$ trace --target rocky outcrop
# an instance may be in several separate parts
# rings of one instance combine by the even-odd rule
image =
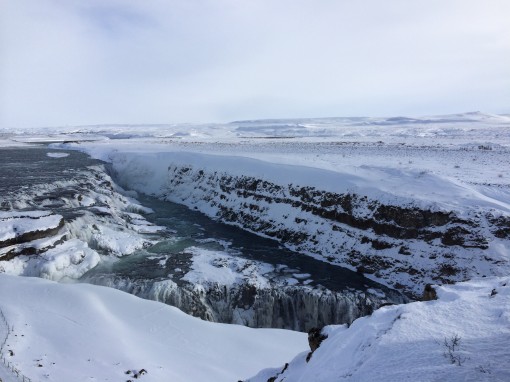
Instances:
[[[430,284],[426,284],[423,293],[421,301],[428,301],[437,300],[437,293],[433,286]]]
[[[313,187],[304,187],[291,185],[283,186],[251,177],[234,177],[226,175],[206,174],[201,170],[193,172],[190,168],[169,167],[169,186],[177,186],[183,182],[193,181],[199,190],[206,191],[201,184],[211,185],[209,200],[212,205],[218,207],[220,217],[226,221],[241,222],[250,228],[255,228],[269,236],[297,244],[310,237],[291,233],[292,229],[282,230],[271,230],[272,224],[259,212],[266,212],[270,209],[264,204],[283,204],[315,217],[324,218],[332,224],[331,229],[337,231],[354,228],[369,232],[384,237],[408,240],[417,239],[429,242],[439,238],[445,246],[458,245],[486,249],[487,245],[486,239],[479,233],[472,229],[477,227],[473,222],[459,218],[452,212],[426,210],[411,206],[386,205],[367,197],[354,194],[337,194],[320,190]],[[378,240],[365,236],[360,239],[371,244],[376,249],[383,249],[392,247],[391,243]],[[296,218],[294,222],[298,225],[309,223],[308,219]],[[237,203],[230,207],[226,202],[237,199]],[[234,208],[240,205],[240,209]]]
[[[58,224],[54,227],[47,228],[43,227],[40,229],[34,228],[20,233],[11,238],[6,240],[0,241],[0,248],[2,248],[13,245],[26,243],[43,238],[45,238],[56,235],[60,229],[64,227],[64,221],[62,217],[60,217]],[[41,219],[39,218],[32,218],[35,219]]]
[[[0,260],[9,260],[17,256],[34,254],[52,247],[63,240],[63,235],[59,233],[64,228],[65,222],[61,215],[38,211],[2,211],[0,214]],[[48,239],[43,243],[37,243],[41,239]]]
[[[323,334],[321,328],[313,328],[308,331],[308,340],[311,352],[314,352],[327,337],[327,335]]]
[[[510,217],[500,216],[498,217],[491,217],[490,220],[491,223],[494,236],[503,239],[510,239]]]
[[[308,354],[306,358],[306,363],[307,361],[308,363],[316,349],[318,349],[323,341],[329,337],[327,335],[322,333],[322,328],[313,328],[308,331],[308,340],[310,348],[311,351]]]

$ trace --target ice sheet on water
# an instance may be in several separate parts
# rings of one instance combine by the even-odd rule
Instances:
[[[68,153],[58,152],[49,152],[46,154],[48,157],[55,158],[64,158],[69,156],[69,154]]]

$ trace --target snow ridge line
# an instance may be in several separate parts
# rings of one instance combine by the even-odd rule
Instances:
[[[16,377],[16,379],[22,382],[33,382],[31,379],[22,374],[20,370],[15,367],[14,364],[7,360],[4,354],[4,348],[8,338],[11,333],[12,333],[13,329],[9,327],[8,323],[3,312],[0,307],[0,320],[7,329],[7,333],[4,338],[2,343],[0,346],[0,359],[3,365],[8,370]]]
[[[398,314],[394,317],[386,328],[379,329],[374,336],[373,341],[369,341],[363,344],[359,350],[362,354],[360,361],[357,364],[352,371],[340,376],[342,378],[349,378],[353,376],[368,360],[375,355],[369,353],[368,355],[363,356],[366,349],[376,345],[377,343],[381,341],[382,337],[389,333],[393,328],[395,324],[398,320],[402,318],[402,314],[399,309],[394,313]]]

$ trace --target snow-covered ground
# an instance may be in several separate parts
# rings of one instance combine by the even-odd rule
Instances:
[[[98,158],[109,161],[115,152],[144,153],[172,153],[179,152],[202,153],[259,159],[268,163],[288,164],[333,171],[342,174],[348,181],[346,185],[364,187],[367,183],[372,188],[434,201],[442,201],[441,191],[450,192],[448,188],[430,195],[430,190],[437,187],[436,182],[427,187],[413,181],[417,174],[438,176],[440,180],[426,179],[447,185],[446,180],[454,181],[449,187],[458,187],[454,179],[464,185],[478,185],[473,189],[469,186],[465,193],[478,192],[492,198],[507,198],[509,180],[510,116],[474,113],[414,118],[401,117],[389,118],[337,118],[243,121],[226,124],[183,125],[105,125],[70,127],[53,127],[28,129],[16,133],[4,132],[0,145],[18,145],[22,142],[66,141],[67,146],[84,150]],[[225,162],[229,171],[243,171],[232,163]],[[483,186],[502,186],[502,191],[488,190]],[[284,175],[276,170],[276,176]],[[311,185],[316,179],[309,179]]]
[[[358,319],[349,328],[345,325],[324,327],[323,332],[328,337],[306,362],[309,351],[298,354],[287,366],[261,371],[256,377],[250,378],[249,382],[265,382],[275,376],[274,382],[290,381],[294,382],[371,381],[510,381],[510,350],[508,346],[510,339],[510,277],[482,279],[437,288],[438,300],[383,307],[370,316]]]
[[[0,274],[0,307],[13,330],[8,339],[3,352],[7,359],[26,376],[35,381],[121,381],[134,380],[133,373],[144,369],[148,372],[138,379],[148,382],[175,381],[189,382],[194,381],[236,381],[248,377],[267,365],[276,366],[307,347],[306,335],[298,332],[273,329],[252,329],[241,326],[211,323],[186,315],[177,309],[158,302],[144,300],[110,288],[81,284],[61,284],[37,278],[24,278]],[[4,338],[4,328],[0,325],[0,340]]]
[[[127,187],[195,208],[211,216],[270,237],[290,236],[291,240],[280,239],[290,248],[339,265],[368,272],[373,278],[418,294],[426,282],[458,281],[479,275],[505,275],[510,268],[509,237],[510,217],[510,116],[474,113],[413,118],[405,117],[383,118],[338,118],[242,121],[225,124],[179,125],[108,125],[30,129],[15,133],[4,131],[2,145],[54,141],[66,142],[57,146],[82,150],[97,158],[110,162],[117,173],[117,180]],[[461,222],[462,226],[442,223],[416,235],[408,231],[391,236],[385,228],[370,226],[377,213],[377,202],[398,211],[394,216],[402,216],[416,209],[450,215],[452,221]],[[346,204],[354,210],[346,212],[357,220],[354,225],[318,216],[313,210],[324,202],[293,207],[308,197],[288,196],[311,187],[311,195],[316,191],[350,198]],[[267,183],[277,191],[252,183],[255,192],[236,189],[223,190],[227,177],[234,177],[233,184],[246,178]],[[383,217],[383,225],[389,223],[404,232],[409,219],[394,223],[395,218]],[[108,246],[104,239],[111,236],[107,227],[98,227],[98,245]],[[119,253],[129,249],[116,246],[132,244],[127,240],[118,239],[110,249]],[[336,216],[346,210],[328,205],[322,213]],[[244,215],[251,215],[257,219],[249,226]],[[374,266],[364,256],[386,266]]]

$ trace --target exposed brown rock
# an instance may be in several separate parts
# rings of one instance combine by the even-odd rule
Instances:
[[[39,239],[51,236],[56,235],[64,225],[64,220],[65,219],[61,218],[57,227],[40,230],[30,231],[25,232],[13,238],[8,239],[0,242],[0,248],[8,247],[8,246],[25,243]]]
[[[422,301],[426,301],[437,300],[437,294],[435,290],[431,284],[426,284],[424,290],[422,297]]]
[[[308,331],[308,340],[311,351],[314,352],[327,337],[327,335],[322,334],[322,328],[313,328]]]

